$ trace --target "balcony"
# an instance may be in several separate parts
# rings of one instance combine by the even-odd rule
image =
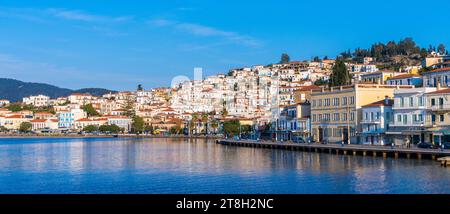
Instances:
[[[448,104],[440,104],[436,105],[432,105],[428,108],[431,110],[435,112],[450,112],[450,105]]]
[[[361,120],[360,123],[363,124],[380,124],[381,120],[380,122],[380,119],[377,119],[373,120]]]

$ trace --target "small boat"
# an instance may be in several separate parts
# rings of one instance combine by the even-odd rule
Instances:
[[[114,134],[113,136],[114,138],[118,138],[118,134]]]

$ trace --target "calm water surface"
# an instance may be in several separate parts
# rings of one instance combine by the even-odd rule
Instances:
[[[450,169],[440,167],[438,162],[427,160],[388,159],[367,157],[309,153],[290,151],[234,147],[218,145],[212,141],[200,140],[154,139],[9,139],[2,138],[0,142],[0,193],[450,193]]]

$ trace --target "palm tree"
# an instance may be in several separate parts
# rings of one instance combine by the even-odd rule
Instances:
[[[213,128],[214,132],[214,134],[216,134],[218,126],[219,126],[219,124],[217,120],[213,120],[211,123],[211,127]]]
[[[193,128],[193,132],[195,129],[195,133],[197,133],[197,125],[199,117],[198,118],[198,113],[194,113],[192,116],[191,125],[192,123],[191,128],[193,125],[194,130]]]
[[[204,127],[205,131],[205,135],[209,134],[208,133],[208,121],[209,115],[205,112],[203,112],[201,118],[202,124]]]

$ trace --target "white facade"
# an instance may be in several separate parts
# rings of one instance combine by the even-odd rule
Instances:
[[[36,95],[38,96],[34,96],[24,97],[23,99],[23,103],[25,103],[27,105],[32,105],[37,107],[48,106],[50,103],[50,97],[43,95]]]

